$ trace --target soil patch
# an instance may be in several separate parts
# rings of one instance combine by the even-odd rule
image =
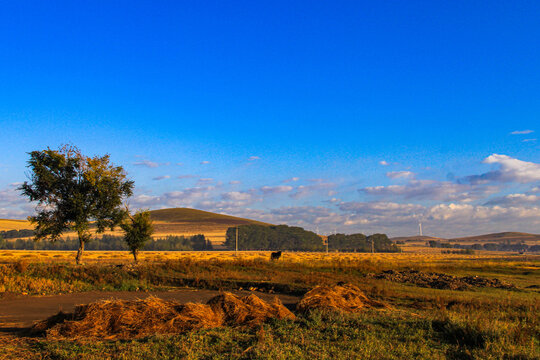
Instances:
[[[417,270],[406,270],[400,271],[392,270],[388,270],[377,274],[367,274],[368,277],[376,279],[383,279],[395,282],[404,283],[409,283],[424,287],[440,289],[463,290],[471,289],[473,287],[489,287],[507,289],[515,289],[514,285],[502,281],[496,278],[492,279],[474,276],[459,277],[447,274],[422,272]]]
[[[66,314],[61,312],[56,315],[35,324],[29,332],[33,335],[44,335],[48,338],[57,339],[67,338],[72,339],[134,339],[156,334],[174,334],[198,329],[219,327],[225,325],[241,325],[252,326],[260,324],[271,318],[286,319],[294,319],[294,316],[276,297],[272,303],[268,303],[252,294],[242,297],[237,296],[231,293],[223,293],[211,299],[205,304],[188,303],[182,304],[173,300],[165,300],[155,297],[136,300],[108,300],[75,307],[74,313]]]
[[[301,312],[308,312],[313,310],[330,311],[336,311],[350,313],[358,312],[366,308],[375,307],[388,307],[386,304],[369,299],[359,288],[351,284],[339,284],[332,286],[318,286],[306,293],[297,306],[297,310]]]

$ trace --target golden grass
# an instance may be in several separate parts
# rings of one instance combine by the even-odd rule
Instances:
[[[33,229],[33,227],[28,220],[23,220],[0,219],[0,231],[17,230],[29,229]]]
[[[461,261],[473,262],[479,260],[485,262],[491,260],[495,263],[505,260],[505,264],[514,265],[523,264],[525,259],[534,262],[540,261],[540,254],[519,255],[510,253],[498,252],[484,252],[471,255],[457,254],[427,253],[335,253],[313,252],[284,252],[279,262],[303,263],[312,265],[333,263],[342,265],[359,262],[371,262],[375,264],[388,263],[394,265],[413,266],[419,264],[435,264],[439,266],[445,263],[451,263]],[[271,251],[239,251],[237,254],[233,251],[142,251],[138,258],[143,261],[150,261],[164,259],[174,260],[179,259],[206,260],[235,261],[240,260],[269,260]],[[41,262],[55,261],[65,259],[71,259],[75,257],[76,251],[13,250],[0,250],[0,262],[16,261],[22,258],[28,258]],[[132,254],[127,251],[85,251],[83,260],[92,262],[104,259],[114,259],[129,262],[133,260]]]
[[[343,284],[341,285],[328,286],[322,285],[318,286],[306,293],[297,305],[296,309],[301,312],[307,312],[315,310],[324,311],[335,311],[349,313],[355,313],[370,307],[389,307],[381,302],[371,300],[357,287],[351,284]]]

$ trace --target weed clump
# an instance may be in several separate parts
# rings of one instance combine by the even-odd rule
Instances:
[[[380,302],[369,299],[359,288],[351,284],[340,284],[332,286],[318,286],[306,293],[297,306],[297,310],[301,312],[308,312],[313,310],[328,311],[333,311],[349,313],[354,313],[370,307],[389,307]]]

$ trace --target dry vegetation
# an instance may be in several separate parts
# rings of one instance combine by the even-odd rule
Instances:
[[[295,316],[276,298],[274,302],[269,304],[252,294],[248,296],[240,297],[226,292],[211,299],[205,304],[192,303],[182,304],[175,301],[167,301],[154,297],[134,301],[112,300],[77,306],[74,313],[68,314],[60,313],[34,325],[29,332],[34,335],[44,335],[49,339],[76,339],[80,340],[97,339],[134,339],[159,334],[177,334],[195,330],[237,325],[254,326],[259,325],[270,319],[285,319],[294,320]]]
[[[139,358],[152,359],[183,358],[300,359],[323,358],[343,359],[358,358],[387,359],[417,358],[482,359],[536,359],[540,357],[540,294],[540,255],[494,254],[456,255],[436,254],[284,253],[281,261],[269,262],[269,252],[240,252],[237,257],[233,252],[142,252],[140,265],[132,265],[128,252],[88,252],[86,265],[74,266],[71,252],[23,251],[0,251],[0,290],[13,296],[47,294],[93,290],[122,290],[147,291],[187,286],[231,291],[239,289],[292,294],[304,296],[295,310],[296,320],[283,309],[254,297],[242,298],[232,295],[224,295],[205,304],[181,305],[154,299],[139,302],[99,303],[80,307],[64,325],[65,315],[60,315],[40,328],[48,337],[26,338],[12,337],[0,339],[0,358],[23,358],[68,359]],[[474,285],[459,289],[426,287],[413,282],[403,282],[367,276],[390,270],[410,275],[417,271],[427,274],[437,273],[461,278],[475,276],[489,280],[498,279],[516,287],[497,288]],[[98,324],[99,330],[84,328],[89,324]],[[100,338],[90,342],[79,340],[85,338]],[[81,336],[70,334],[69,326]],[[86,325],[78,324],[74,319],[81,319]],[[114,333],[107,329],[120,329]]]

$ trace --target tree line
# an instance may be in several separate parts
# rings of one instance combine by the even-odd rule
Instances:
[[[358,232],[357,234],[339,234],[329,235],[327,240],[329,250],[335,251],[354,252],[401,252],[401,249],[389,239],[387,235],[378,233],[367,236]]]
[[[200,234],[191,236],[169,236],[151,241],[146,242],[140,250],[151,251],[208,251],[213,250],[211,242],[204,237],[205,236]],[[78,249],[78,239],[69,237],[52,242],[36,241],[32,239],[19,239],[10,241],[0,240],[0,249],[7,250],[55,250],[60,251],[69,250],[73,251]],[[113,251],[131,251],[123,236],[103,235],[102,237],[97,237],[88,242],[86,248],[88,250]]]
[[[234,250],[236,246],[236,231],[238,231],[238,246],[239,250],[283,250],[306,251],[320,251],[324,249],[320,236],[312,232],[299,227],[283,225],[271,226],[251,224],[227,228],[225,246],[229,249]]]
[[[27,229],[24,229],[20,230],[14,230],[0,231],[0,239],[12,239],[30,237],[34,236],[35,232],[33,230]]]
[[[524,243],[513,243],[515,244],[507,243],[479,243],[469,244],[445,243],[435,240],[431,240],[426,244],[433,248],[458,249],[482,250],[493,251],[507,251],[530,252],[540,252],[540,245],[532,245],[530,246]]]
[[[238,250],[266,250],[313,251],[323,251],[327,248],[321,237],[315,233],[302,228],[284,225],[270,226],[250,224],[227,228],[225,246],[232,251],[236,248],[236,240],[238,231]],[[342,234],[328,235],[328,249],[332,251],[344,251],[371,252],[372,250],[378,252],[401,252],[400,248],[395,245],[385,234],[375,234],[368,236],[361,234],[354,234],[348,235]]]

